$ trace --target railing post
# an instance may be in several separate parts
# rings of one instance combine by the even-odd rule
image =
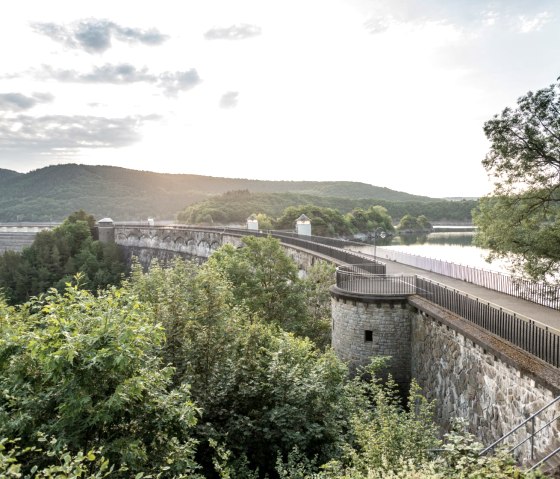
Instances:
[[[531,419],[531,459],[533,462],[534,458],[534,448],[535,428],[535,415],[533,415]]]

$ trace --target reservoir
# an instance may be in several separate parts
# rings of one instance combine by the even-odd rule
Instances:
[[[348,249],[360,251],[369,255],[374,255],[374,248],[380,260],[384,258],[384,250],[391,251],[396,251],[407,254],[444,261],[490,271],[506,273],[507,269],[505,261],[495,260],[490,264],[486,260],[489,251],[473,245],[473,241],[475,233],[472,228],[465,228],[446,226],[442,232],[438,227],[434,232],[423,235],[412,235],[394,236],[390,238],[376,240],[376,247],[371,240],[363,246],[352,246]]]

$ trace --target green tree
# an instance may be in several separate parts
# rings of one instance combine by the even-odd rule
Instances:
[[[347,214],[347,220],[352,226],[355,232],[364,233],[373,231],[377,228],[382,227],[385,231],[390,232],[394,231],[392,220],[387,211],[387,209],[382,206],[371,206],[366,209],[360,208],[356,208]]]
[[[382,384],[376,377],[376,373],[383,367],[385,359],[377,358],[362,372],[373,378],[369,381],[364,381],[357,377],[347,385],[347,394],[351,399],[351,433],[345,438],[346,442],[341,454],[319,467],[316,462],[298,450],[293,450],[285,459],[279,458],[276,466],[280,479],[482,479],[504,479],[508,478],[535,479],[543,477],[540,473],[525,473],[517,467],[511,455],[501,450],[496,455],[479,456],[483,446],[475,441],[474,436],[466,432],[464,423],[458,421],[456,428],[439,441],[438,427],[433,421],[433,405],[421,395],[419,387],[413,380],[405,406],[398,392],[398,386],[390,379]]]
[[[176,473],[188,473],[195,469],[192,429],[196,424],[198,411],[192,402],[186,386],[170,389],[173,369],[162,362],[159,354],[165,339],[163,328],[157,324],[135,296],[119,289],[113,289],[98,296],[69,285],[63,295],[52,289],[45,298],[31,301],[18,310],[0,305],[4,312],[0,334],[0,437],[19,438],[25,447],[40,447],[42,437],[56,437],[58,446],[54,450],[59,453],[66,449],[73,454],[100,448],[111,463],[128,467],[129,471],[119,477],[130,477],[130,473],[162,472],[164,477],[171,477]],[[34,466],[45,467],[52,464],[52,457],[37,452],[26,459],[26,471]]]
[[[213,254],[208,261],[208,267],[217,269],[230,281],[234,298],[238,304],[245,306],[251,314],[277,324],[285,330],[298,332],[302,334],[305,326],[307,312],[296,265],[286,254],[278,240],[270,237],[264,238],[249,236],[243,239],[243,248],[236,248],[231,245],[225,245]]]
[[[419,233],[423,233],[427,232],[432,231],[433,227],[426,217],[422,215],[415,217],[409,214],[402,217],[396,229],[400,232]]]
[[[78,271],[82,274],[83,285],[93,291],[103,288],[111,284],[118,284],[124,271],[124,264],[120,257],[118,247],[114,244],[103,244],[93,239],[92,226],[95,222],[93,217],[80,210],[72,214],[58,227],[51,231],[42,231],[37,234],[32,245],[19,253],[7,252],[0,256],[0,289],[11,304],[20,303],[53,287],[62,292],[67,284]]]
[[[247,236],[243,240],[243,247],[237,248],[231,245],[225,245],[213,254],[205,266],[219,271],[231,284],[231,292],[236,305],[244,307],[252,317],[262,319],[303,337],[309,337],[319,347],[324,347],[329,343],[330,311],[330,299],[329,288],[334,282],[334,269],[328,264],[316,264],[301,278],[296,264],[286,253],[277,239]]]
[[[330,345],[331,331],[330,325],[332,320],[330,288],[336,281],[335,274],[336,270],[335,266],[330,263],[322,261],[318,261],[308,269],[306,275],[301,279],[302,289],[307,307],[308,326],[305,334],[312,339],[318,347],[323,348]]]
[[[164,362],[175,366],[175,384],[185,381],[188,374],[190,388],[198,399],[205,398],[208,393],[208,384],[223,358],[227,356],[226,350],[231,344],[231,336],[237,335],[238,324],[245,316],[245,312],[236,307],[230,284],[222,273],[215,269],[206,267],[202,268],[177,258],[169,268],[163,268],[157,263],[152,264],[149,274],[144,274],[139,265],[134,265],[129,286],[134,294],[138,294],[144,304],[150,307],[158,323],[162,324],[166,333],[166,340],[163,350]]]
[[[0,255],[0,294],[2,294],[7,301],[11,303],[16,301],[16,298],[25,294],[20,289],[23,282],[20,277],[22,265],[22,255],[13,251],[7,251]]]
[[[199,443],[197,456],[206,470],[212,470],[217,455],[216,444],[225,452],[222,468],[232,471],[230,477],[242,477],[258,468],[260,477],[273,472],[277,455],[284,455],[296,447],[310,456],[316,455],[326,462],[347,431],[348,411],[345,389],[347,370],[331,351],[320,352],[310,340],[299,338],[280,329],[275,321],[262,321],[266,308],[258,314],[251,312],[247,302],[236,297],[235,287],[221,268],[240,266],[239,258],[230,256],[245,251],[226,248],[215,253],[217,257],[201,267],[177,261],[169,270],[154,264],[147,275],[135,267],[128,287],[142,299],[166,330],[167,338],[163,356],[176,368],[175,385],[188,384],[193,398],[203,412],[197,431]],[[298,280],[292,262],[280,267],[276,240],[248,238],[247,248],[255,248],[259,262],[267,258],[263,271],[256,271],[257,278],[274,276],[273,264],[286,274],[277,286],[284,292],[286,279]],[[260,294],[259,285],[251,285],[251,294]],[[261,308],[263,303],[257,299],[252,307]],[[241,285],[247,279],[235,276]],[[272,283],[265,286],[270,292]]]
[[[205,424],[205,435],[225,445],[237,459],[247,458],[252,469],[259,469],[261,476],[274,470],[276,457],[287,455],[295,446],[308,457],[317,456],[321,462],[326,462],[341,445],[348,430],[348,396],[345,391],[347,369],[335,356],[332,351],[320,353],[309,340],[297,338],[288,333],[276,330],[273,326],[257,322],[247,323],[230,338],[232,345],[208,387],[205,402],[201,403],[204,411],[201,422]]]
[[[491,250],[490,258],[505,258],[511,261],[513,272],[526,275],[535,280],[559,281],[556,275],[560,267],[560,251],[557,246],[560,241],[560,84],[556,83],[535,92],[529,92],[518,100],[516,108],[508,108],[484,124],[484,131],[490,142],[490,151],[482,163],[495,182],[493,195],[481,199],[474,216],[478,229],[476,243]]]
[[[264,230],[270,230],[274,228],[275,220],[264,213],[259,213],[255,215],[258,222],[259,228],[259,229]]]
[[[277,228],[293,230],[298,217],[304,214],[311,220],[312,230],[313,235],[322,236],[341,236],[351,234],[351,227],[344,216],[337,209],[322,207],[311,205],[303,205],[301,206],[291,206],[285,209],[282,215],[277,221]]]

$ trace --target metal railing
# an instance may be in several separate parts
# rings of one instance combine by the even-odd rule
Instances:
[[[498,336],[556,367],[560,367],[560,331],[491,303],[423,277],[416,276],[416,291],[418,295],[450,311]]]
[[[558,440],[550,446],[546,454],[535,462],[536,458],[536,443],[540,434],[555,423],[560,420],[560,413],[551,408],[557,404],[560,404],[560,396],[558,396],[518,425],[509,432],[481,451],[480,455],[484,455],[492,452],[512,438],[519,432],[521,436],[521,440],[514,445],[509,447],[509,453],[515,456],[519,456],[521,447],[528,444],[529,450],[527,455],[530,460],[532,465],[529,471],[532,471],[536,469],[560,452],[560,438],[555,438]],[[545,417],[547,413],[553,418],[549,418]],[[530,424],[530,432],[526,431]],[[537,423],[539,427],[537,430]]]
[[[377,257],[373,261],[370,255],[365,255],[355,252],[345,256],[338,251],[333,258],[352,264],[364,263],[372,261],[380,262],[379,257],[453,278],[461,280],[496,291],[533,302],[553,309],[560,310],[560,288],[542,283],[519,279],[507,274],[473,267],[436,259],[411,254],[388,249],[381,247],[377,247]],[[171,226],[157,226],[157,228],[192,230],[214,232],[226,232],[240,236],[250,235],[263,236],[270,235],[288,243],[290,238],[296,241],[303,241],[302,236],[292,232],[275,230],[266,230],[260,231],[243,228],[215,227],[196,227],[185,225],[173,225]],[[349,241],[342,239],[317,236],[310,235],[306,237],[308,246],[311,250],[310,244],[320,244],[329,246],[339,249],[354,245],[364,246],[364,243]],[[126,226],[147,227],[145,223],[126,224]],[[325,252],[321,254],[329,254]]]
[[[533,302],[553,309],[560,310],[560,288],[540,282],[533,282],[516,278],[510,275],[494,271],[482,269],[441,260],[411,254],[384,248],[377,247],[377,256],[386,259],[464,281],[496,291]]]
[[[393,250],[377,246],[376,251],[376,262],[385,259],[457,279],[545,306],[553,309],[560,310],[560,288],[543,283],[520,279],[504,273],[450,262]],[[309,236],[309,241],[343,248],[350,246],[364,246],[364,243],[340,239],[317,236]],[[274,231],[270,232],[275,236],[285,236],[298,237],[297,233]]]
[[[360,265],[358,266],[342,266],[337,268],[336,273],[336,286],[343,291],[357,294],[391,296],[406,296],[416,294],[415,276],[393,275],[377,274],[374,272],[369,272],[376,270],[369,265]]]
[[[461,291],[420,276],[399,276],[376,274],[372,265],[339,266],[336,272],[336,286],[341,290],[357,294],[390,296],[399,295],[417,295],[456,314],[466,320],[505,340],[555,367],[560,367],[560,332],[539,322],[505,309]]]

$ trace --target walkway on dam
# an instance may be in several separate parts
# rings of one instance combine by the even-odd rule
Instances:
[[[507,310],[534,320],[560,331],[560,311],[545,307],[532,302],[509,295],[495,291],[460,280],[414,267],[409,266],[383,258],[378,257],[378,259],[386,264],[386,270],[388,275],[416,275],[427,278],[465,293],[471,296],[479,298]]]

